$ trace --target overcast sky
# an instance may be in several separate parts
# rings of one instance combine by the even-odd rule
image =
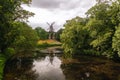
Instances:
[[[54,28],[57,30],[63,26],[63,25],[66,21],[67,20],[71,19],[77,16],[84,17],[85,17],[85,12],[94,5],[95,5],[95,0],[33,0],[31,5],[30,6],[22,5],[24,9],[25,7],[25,9],[30,11],[34,13],[35,13],[34,17],[31,17],[27,20],[29,20],[29,24],[34,28],[38,26],[39,26],[45,29],[48,29],[49,26],[45,23],[47,22],[50,23],[55,22]]]

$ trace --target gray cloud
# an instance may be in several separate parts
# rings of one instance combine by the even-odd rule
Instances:
[[[42,8],[59,8],[62,3],[64,3],[64,1],[60,0],[33,0],[32,2],[32,6]]]
[[[56,9],[69,10],[74,9],[79,7],[79,6],[84,8],[88,7],[92,5],[91,0],[33,0],[32,3],[33,8],[34,7],[41,8],[52,9]]]
[[[29,21],[29,24],[34,28],[38,26],[39,26],[47,30],[48,29],[48,25],[45,23],[48,22],[50,23],[55,21],[57,23],[53,26],[55,26],[55,29],[56,31],[62,27],[63,27],[63,24],[67,21],[65,20],[69,20],[77,16],[83,17],[87,16],[85,14],[86,11],[96,3],[96,0],[32,0],[32,3],[30,7],[25,6],[27,5],[22,5],[24,9],[25,7],[25,9],[30,11],[36,14],[34,15],[36,16],[29,18],[30,23]]]

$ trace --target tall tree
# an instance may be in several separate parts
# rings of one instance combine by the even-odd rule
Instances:
[[[93,41],[91,43],[92,46],[97,49],[102,53],[107,50],[111,49],[112,39],[113,29],[111,29],[115,27],[111,24],[110,17],[108,16],[109,4],[106,2],[103,3],[101,3],[96,5],[90,9],[88,10],[87,14],[91,15],[90,16],[90,17],[89,21],[87,25],[88,27],[89,32],[90,30],[90,34],[93,39]]]
[[[28,4],[32,1],[30,0],[0,0],[0,51],[4,53],[5,50],[10,46],[11,46],[11,45],[14,41],[17,35],[17,33],[13,33],[14,29],[13,25],[14,26],[13,22],[14,23],[16,21],[23,21],[28,20],[26,19],[34,14],[25,10],[21,7],[21,4]]]
[[[87,25],[88,27],[89,32],[90,30],[90,34],[93,39],[93,41],[91,43],[92,46],[97,49],[100,53],[111,56],[112,55],[114,54],[114,51],[112,47],[113,40],[112,40],[116,30],[116,27],[118,27],[120,21],[119,20],[119,14],[120,10],[119,5],[119,0],[114,0],[116,1],[105,1],[101,3],[97,4],[93,7],[90,9],[89,9],[87,13],[89,17],[89,21]]]
[[[89,46],[90,45],[86,42],[89,42],[87,38],[88,38],[88,33],[84,26],[85,26],[86,22],[86,19],[78,17],[75,17],[77,18],[73,18],[72,20],[67,21],[65,25],[64,24],[65,29],[63,31],[61,35],[61,40],[63,44],[62,45],[64,49],[65,55],[65,57],[72,57],[73,54],[77,54],[76,53],[78,50],[81,51],[81,54],[83,50],[88,48]]]
[[[97,51],[97,54],[101,55],[105,55],[109,57],[113,57],[113,55],[118,56],[119,53],[120,55],[120,48],[118,44],[119,44],[119,34],[120,16],[120,0],[102,0],[98,0],[102,2],[100,2],[98,3],[87,11],[87,20],[82,19],[77,17],[71,20],[68,20],[65,25],[65,28],[61,36],[61,39],[63,43],[63,47],[66,55],[73,55],[71,54],[76,53],[77,50],[84,51],[82,50],[87,49],[88,46],[89,50],[91,48],[96,51]],[[87,35],[87,39],[86,37]],[[89,22],[86,22],[87,21]]]

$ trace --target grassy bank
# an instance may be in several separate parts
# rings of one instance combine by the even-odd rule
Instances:
[[[39,40],[38,43],[37,47],[40,48],[44,49],[42,48],[44,48],[56,46],[61,46],[61,43],[55,40],[49,40],[51,39],[47,40]]]

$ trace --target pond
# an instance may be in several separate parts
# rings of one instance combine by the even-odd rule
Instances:
[[[17,57],[13,59],[8,61],[6,64],[4,72],[4,80],[120,80],[120,63],[116,63],[110,60],[108,60],[104,58],[93,57],[87,56],[81,56],[77,57],[74,59],[67,59],[67,60],[62,58],[61,55],[62,54],[45,54],[45,55],[34,57],[20,57],[22,58]]]

